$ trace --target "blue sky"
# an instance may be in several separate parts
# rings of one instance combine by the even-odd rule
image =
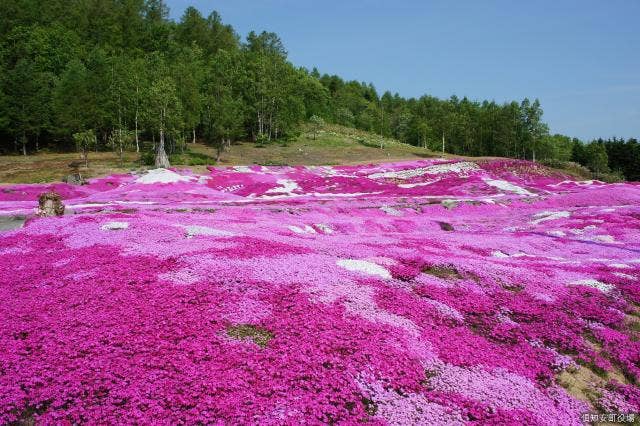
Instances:
[[[276,32],[282,39],[294,64],[351,79],[372,82],[380,93],[388,89],[407,97],[429,94],[446,98],[454,94],[475,99],[493,99],[500,102],[527,97],[540,99],[552,132],[558,132],[587,140],[598,137],[640,137],[640,0],[574,0],[505,1],[335,0],[314,1],[308,0],[167,0],[172,16],[177,21],[187,6],[194,5],[206,16],[214,9],[244,37],[251,30]]]

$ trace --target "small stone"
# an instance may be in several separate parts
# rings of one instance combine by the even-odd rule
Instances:
[[[437,222],[441,229],[441,230],[446,231],[454,231],[454,227],[450,224],[446,222],[443,222],[439,221]]]

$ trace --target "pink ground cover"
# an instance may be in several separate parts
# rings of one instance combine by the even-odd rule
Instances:
[[[184,171],[154,171],[144,176],[120,175],[92,180],[88,185],[17,185],[0,187],[0,215],[33,214],[40,193],[53,189],[63,196],[67,215],[51,218],[30,218],[22,228],[0,234],[0,424],[33,418],[37,423],[248,424],[361,424],[581,424],[581,414],[590,411],[639,411],[640,347],[637,330],[640,301],[640,185],[575,181],[528,162],[424,160],[367,166],[214,168],[204,177]],[[584,402],[560,386],[560,373],[589,368],[603,377]]]

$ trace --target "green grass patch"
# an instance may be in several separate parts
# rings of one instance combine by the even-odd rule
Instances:
[[[249,324],[240,324],[227,327],[227,335],[232,338],[239,340],[250,340],[262,348],[265,348],[269,342],[275,336],[271,332],[263,328]]]

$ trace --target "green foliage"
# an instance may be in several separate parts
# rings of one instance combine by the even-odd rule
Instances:
[[[311,124],[313,132],[313,138],[315,141],[318,131],[323,127],[325,123],[323,119],[315,114],[310,117],[309,121]]]
[[[582,179],[591,179],[591,172],[587,167],[583,166],[578,163],[571,161],[565,161],[554,159],[544,159],[540,162],[544,165],[552,168],[559,169],[576,177]]]
[[[97,143],[95,132],[92,130],[86,130],[88,131],[78,132],[73,134],[73,138],[76,145],[77,150],[82,153],[82,157],[85,163],[85,167],[88,167],[88,153],[91,149],[96,147]]]
[[[164,132],[182,128],[183,118],[181,115],[182,106],[178,97],[176,85],[173,79],[169,77],[160,77],[151,84],[146,101],[148,102],[147,121],[153,130],[160,132]]]
[[[217,161],[213,157],[200,153],[193,152],[187,149],[182,153],[177,153],[169,155],[169,160],[172,165],[203,166],[215,165]],[[153,166],[155,162],[155,154],[149,150],[141,154],[140,161],[143,165],[149,166]]]
[[[56,114],[55,118],[57,125],[57,132],[64,134],[75,133],[87,128],[92,124],[94,111],[91,111],[92,101],[90,89],[89,74],[84,64],[78,60],[73,60],[68,65],[57,84],[54,91],[53,98],[53,106]]]
[[[587,162],[587,167],[595,173],[597,174],[609,172],[608,163],[608,156],[604,144],[595,142],[588,144],[586,148]]]
[[[145,151],[147,152],[143,152],[140,156],[140,162],[144,165],[148,166],[152,166],[154,164],[155,160],[155,153],[150,151]]]
[[[626,140],[614,138],[613,139],[602,141],[607,152],[609,168],[619,175],[623,175],[626,180],[640,181],[640,144],[637,140],[633,138]]]
[[[195,7],[188,7],[178,23],[169,20],[168,8],[163,0],[82,1],[53,0],[16,0],[1,2],[0,41],[0,152],[10,152],[21,142],[25,155],[34,144],[71,146],[75,135],[93,129],[97,149],[117,148],[119,152],[141,146],[141,137],[159,142],[153,146],[160,150],[168,136],[168,152],[183,151],[187,139],[199,138],[222,151],[237,139],[250,138],[268,150],[272,141],[285,142],[299,134],[301,123],[311,122],[314,138],[325,122],[353,127],[409,144],[455,154],[498,156],[544,160],[575,161],[603,174],[609,169],[630,179],[640,179],[640,149],[637,142],[605,141],[603,151],[562,135],[549,135],[539,100],[503,103],[456,98],[440,99],[430,96],[407,99],[386,91],[381,96],[373,85],[294,67],[288,60],[286,48],[276,33],[250,32],[243,43],[233,28],[214,11],[206,19]],[[379,142],[364,139],[362,143],[375,145]]]

